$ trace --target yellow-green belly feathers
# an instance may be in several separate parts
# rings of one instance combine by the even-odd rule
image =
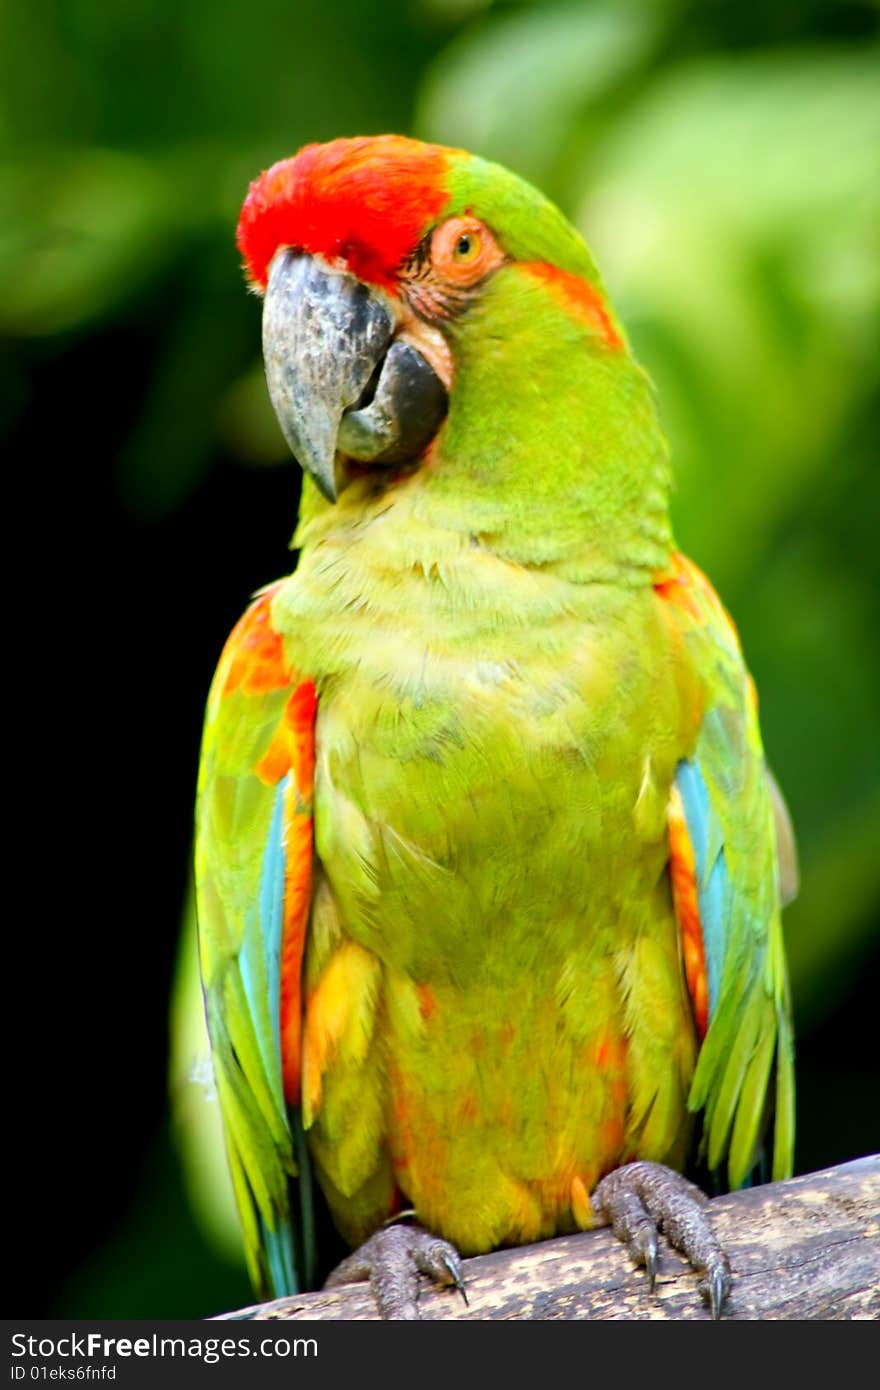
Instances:
[[[380,526],[365,525],[348,546],[335,586],[333,545],[311,551],[273,605],[291,663],[302,670],[307,656],[319,692],[314,824],[320,868],[306,953],[303,1112],[313,1156],[339,1226],[352,1242],[370,1233],[400,1198],[467,1253],[589,1223],[587,1194],[601,1175],[630,1156],[682,1162],[689,1132],[685,1105],[697,1050],[667,878],[666,816],[669,787],[693,721],[680,696],[667,632],[653,590],[581,586],[505,564],[455,538],[432,575],[383,552]],[[385,566],[384,583],[364,583],[358,566]]]

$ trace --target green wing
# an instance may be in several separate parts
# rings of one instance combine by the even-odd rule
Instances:
[[[203,991],[227,1152],[251,1278],[260,1297],[290,1293],[312,1280],[314,1262],[311,1188],[293,1084],[285,1088],[286,1062],[298,1078],[298,1057],[282,1054],[296,1054],[299,1046],[299,972],[310,888],[314,691],[310,684],[299,684],[285,665],[282,642],[271,622],[272,590],[264,591],[235,628],[223,652],[209,695],[200,766],[196,824],[196,896]],[[294,1028],[282,1028],[282,976],[288,977],[285,1003]]]
[[[782,896],[791,897],[796,866],[793,838],[782,798],[767,769],[760,737],[755,696],[732,623],[705,577],[682,556],[674,583],[663,587],[706,692],[693,756],[680,762],[674,782],[690,840],[704,962],[708,1023],[689,1097],[690,1110],[704,1112],[704,1146],[709,1168],[716,1169],[726,1160],[729,1186],[740,1187],[758,1162],[770,1111],[775,1108],[772,1173],[774,1180],[790,1175],[793,1165],[794,1129],[793,1041],[788,981],[781,922]]]

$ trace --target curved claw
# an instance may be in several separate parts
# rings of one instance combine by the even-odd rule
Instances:
[[[649,1283],[649,1289],[652,1294],[655,1289],[657,1270],[657,1243],[654,1237],[646,1245],[644,1252],[644,1264]]]
[[[717,1265],[706,1277],[700,1287],[703,1296],[709,1303],[712,1320],[719,1320],[721,1316],[723,1305],[729,1291],[730,1280],[723,1266]]]
[[[462,1278],[460,1268],[450,1255],[443,1253],[440,1258],[443,1264],[449,1272],[451,1281],[460,1294],[466,1306],[470,1306],[464,1282]]]

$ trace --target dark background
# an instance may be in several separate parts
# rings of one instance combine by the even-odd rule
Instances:
[[[191,968],[168,1020],[188,888],[191,817],[201,715],[214,661],[251,591],[289,568],[298,479],[267,406],[259,368],[259,306],[244,291],[232,234],[248,179],[307,140],[395,129],[466,146],[538,181],[586,231],[640,356],[656,379],[679,482],[674,508],[679,541],[709,572],[735,617],[760,691],[766,747],[791,805],[802,851],[803,892],[786,917],[799,1041],[799,1172],[880,1148],[876,1011],[880,925],[877,351],[880,107],[876,6],[866,3],[482,3],[478,0],[204,3],[15,2],[4,7],[0,40],[0,311],[7,504],[10,793],[18,833],[6,899],[7,965],[7,1261],[16,1292],[13,1314],[187,1317],[248,1301],[212,1134],[216,1112],[190,1078],[199,1045]]]

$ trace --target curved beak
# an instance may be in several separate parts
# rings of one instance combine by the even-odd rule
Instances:
[[[415,459],[432,439],[446,411],[447,392],[434,371],[415,348],[395,336],[396,323],[389,301],[347,272],[335,269],[308,255],[284,249],[275,257],[270,272],[263,313],[263,350],[269,394],[283,433],[294,455],[330,501],[337,500],[346,457],[365,463],[390,464]]]

